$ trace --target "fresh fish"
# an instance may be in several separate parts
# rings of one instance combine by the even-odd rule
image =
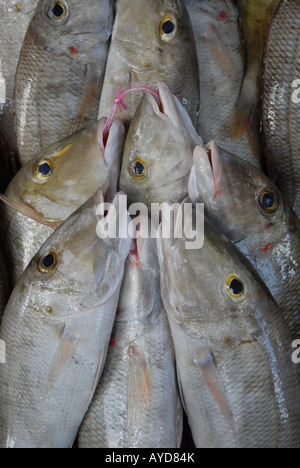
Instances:
[[[102,191],[98,193],[75,213],[52,235],[33,259],[13,292],[4,314],[0,332],[0,337],[6,344],[6,364],[0,366],[0,447],[5,448],[68,448],[74,443],[79,427],[90,404],[103,369],[118,302],[119,293],[124,271],[124,264],[132,242],[129,238],[101,239],[95,234],[99,217],[95,215],[98,205],[103,202]],[[114,208],[119,214],[120,200],[119,194],[114,200]],[[125,220],[127,224],[130,218],[125,210]],[[112,207],[107,216],[111,217]]]
[[[185,0],[186,5],[193,28],[198,58],[200,82],[200,110],[198,124],[198,132],[206,143],[213,139],[222,147],[227,150],[240,155],[249,162],[259,167],[260,163],[261,150],[258,140],[249,142],[247,135],[243,135],[240,139],[233,141],[231,137],[236,106],[239,95],[239,89],[243,79],[244,70],[236,10],[233,0]]]
[[[15,104],[18,147],[22,164],[28,162],[37,156],[46,147],[80,129],[97,119],[97,115],[108,50],[108,41],[111,35],[113,20],[113,0],[87,0],[83,3],[79,0],[40,0],[24,41],[17,71]]]
[[[196,447],[201,448],[253,448],[299,447],[300,420],[299,371],[292,361],[292,336],[278,308],[266,287],[256,275],[250,264],[240,254],[233,244],[206,222],[204,247],[197,250],[186,249],[186,235],[177,238],[181,225],[178,207],[175,211],[175,220],[170,239],[159,238],[159,258],[161,266],[162,296],[168,315],[173,339],[182,398],[188,417]],[[192,227],[193,220],[189,215],[187,227]]]
[[[290,0],[282,2],[271,25],[265,56],[263,96],[263,133],[266,150],[265,155],[269,176],[276,184],[289,204],[300,217],[300,176],[299,139],[299,90],[300,66],[298,62],[299,50],[300,6],[298,1]]]
[[[126,262],[125,272],[116,319],[108,353],[105,369],[93,401],[79,433],[79,448],[180,448],[182,433],[182,411],[176,383],[174,350],[166,312],[162,304],[160,294],[160,280],[158,260],[153,240],[137,238],[136,250],[132,251]],[[148,223],[148,219],[144,218],[142,222]]]
[[[6,251],[7,263],[10,273],[11,284],[14,286],[32,258],[58,225],[65,220],[95,193],[99,186],[111,199],[117,191],[120,164],[125,138],[125,132],[123,124],[117,120],[111,127],[105,149],[102,136],[105,119],[98,122],[51,146],[42,152],[38,159],[25,165],[13,179],[6,192],[7,201],[10,206],[3,207],[4,223],[4,246]]]
[[[260,117],[259,104],[262,60],[271,21],[281,0],[236,0],[241,21],[241,27],[246,48],[246,73],[242,85],[239,100],[236,111],[232,135],[234,139],[238,139],[245,133],[250,134],[250,138],[255,139],[259,129]]]
[[[108,116],[115,101],[119,89],[128,89],[138,86],[146,86],[154,88],[159,81],[164,81],[185,107],[192,120],[196,124],[199,108],[199,86],[197,60],[190,24],[183,0],[129,0],[120,0],[117,7],[117,11],[109,54],[100,104],[99,117]],[[142,97],[142,93],[135,93],[128,96],[124,103],[128,106],[127,112],[123,109],[117,115],[125,124],[129,124],[135,112]]]
[[[219,148],[213,142],[208,145],[207,150],[196,148],[194,154],[194,163],[189,182],[189,194],[194,203],[199,202],[205,203],[206,213],[214,225],[226,235],[251,262],[258,273],[268,287],[279,306],[289,326],[294,337],[300,336],[300,312],[299,308],[300,298],[300,223],[298,219],[285,203],[281,194],[271,181],[262,173],[251,165]]]
[[[14,94],[15,76],[21,49],[28,26],[38,2],[38,0],[2,0],[0,6],[0,42],[1,46],[0,55],[0,132],[5,136],[6,142],[14,153],[17,153],[17,143],[15,133],[13,113],[14,111]]]
[[[8,300],[9,293],[8,282],[7,272],[1,250],[0,251],[0,321],[5,307]]]
[[[175,201],[181,200],[186,196],[188,179],[192,164],[192,152],[197,144],[203,144],[202,140],[197,134],[188,115],[181,104],[170,91],[166,84],[159,83],[160,104],[154,97],[148,93],[141,102],[130,126],[124,150],[120,181],[120,187],[128,196],[129,203],[141,202],[150,207],[151,203],[161,203],[169,199]]]

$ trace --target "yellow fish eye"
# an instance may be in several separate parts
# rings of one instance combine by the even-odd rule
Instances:
[[[57,20],[62,20],[66,18],[68,13],[68,7],[65,1],[61,0],[59,0],[54,2],[53,6],[49,12],[48,15],[50,18],[50,19]]]
[[[245,286],[243,282],[238,276],[234,274],[229,274],[231,275],[228,275],[225,281],[225,289],[228,296],[232,299],[239,301],[243,300],[245,297]]]
[[[45,159],[40,162],[36,168],[35,173],[35,177],[39,182],[43,182],[47,181],[52,174],[53,170],[53,161],[49,159]]]
[[[141,158],[135,158],[132,163],[130,167],[130,172],[133,178],[136,180],[142,181],[147,177],[148,173],[148,167],[146,161]]]
[[[46,274],[51,272],[54,271],[58,263],[58,257],[59,259],[57,252],[54,250],[52,250],[46,254],[43,255],[39,260],[38,265],[38,269],[41,273]]]
[[[159,33],[162,39],[166,41],[170,41],[174,38],[176,34],[178,29],[177,22],[175,18],[172,14],[168,14],[160,21],[159,28]]]
[[[278,200],[276,194],[266,189],[262,190],[259,196],[259,204],[263,211],[267,213],[274,213],[277,211],[278,207]]]

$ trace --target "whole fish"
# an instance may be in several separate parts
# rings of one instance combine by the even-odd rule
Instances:
[[[246,50],[246,71],[242,85],[239,99],[236,111],[232,134],[234,139],[238,139],[245,133],[250,134],[250,138],[255,139],[259,130],[260,118],[259,102],[260,96],[261,70],[262,66],[263,55],[266,44],[269,28],[277,8],[281,0],[237,0],[237,4],[240,17],[242,32]]]
[[[183,0],[133,0],[119,0],[116,15],[100,104],[99,117],[109,114],[114,103],[119,90],[140,86],[156,87],[158,81],[164,81],[185,107],[195,125],[196,124],[199,108],[199,86],[197,60],[190,24]],[[128,107],[126,111],[122,109],[117,115],[125,124],[129,124],[135,112],[142,97],[141,93],[129,94],[125,102]]]
[[[4,229],[3,244],[6,252],[7,262],[12,286],[14,286],[27,266],[31,259],[56,228],[93,195],[100,186],[110,199],[117,191],[120,165],[125,138],[125,132],[123,124],[117,121],[112,125],[105,149],[102,136],[105,119],[102,120],[52,145],[41,153],[38,159],[26,164],[13,179],[6,192],[6,200],[9,205],[3,207],[3,217]]]
[[[251,262],[258,273],[268,287],[279,306],[289,326],[294,337],[300,336],[300,288],[299,284],[300,276],[300,223],[298,219],[285,203],[283,197],[273,183],[261,172],[243,160],[219,148],[213,142],[208,145],[206,150],[200,147],[195,149],[194,156],[194,163],[189,182],[189,194],[194,203],[199,202],[205,203],[206,213],[214,225],[228,237]]]
[[[159,258],[161,266],[162,296],[168,315],[173,339],[182,398],[188,417],[196,447],[201,448],[262,448],[299,447],[300,419],[299,373],[292,361],[292,336],[275,302],[246,259],[242,257],[233,244],[207,223],[205,227],[205,240],[202,249],[192,250],[186,248],[186,235],[176,238],[182,227],[177,207],[170,240],[159,238]],[[189,214],[186,228],[190,228],[195,220]],[[200,234],[198,227],[195,232]]]
[[[0,249],[0,321],[5,307],[8,300],[9,292],[8,283],[8,279],[6,267],[2,253]]]
[[[160,294],[160,277],[157,255],[153,240],[137,238],[136,243],[136,250],[131,252],[126,262],[125,273],[120,296],[118,309],[104,371],[93,400],[79,433],[79,448],[180,448],[182,433],[182,411],[176,383],[174,350],[166,312],[162,304]],[[148,223],[148,219],[144,217],[144,222]]]
[[[276,184],[291,207],[296,210],[297,215],[300,216],[300,180],[299,171],[300,167],[299,148],[299,90],[300,66],[298,62],[299,48],[300,6],[298,1],[291,0],[282,2],[271,25],[265,56],[263,96],[263,129],[264,141],[266,149],[265,154],[269,176]]]
[[[13,113],[14,111],[14,94],[15,76],[21,49],[28,26],[38,2],[38,0],[2,0],[0,6],[0,42],[1,46],[0,55],[0,131],[5,137],[7,143],[13,152],[17,154],[17,144],[15,132]]]
[[[130,238],[103,239],[97,236],[98,217],[96,211],[99,204],[103,202],[102,191],[98,193],[75,213],[52,235],[33,259],[13,292],[4,314],[0,332],[0,337],[6,344],[6,364],[0,366],[0,447],[5,448],[68,448],[73,444],[79,427],[90,404],[102,372],[115,316],[125,263],[131,244]],[[113,207],[119,214],[120,200],[119,194],[114,200]],[[129,217],[125,210],[125,220],[128,225]],[[107,216],[111,217],[112,209]]]
[[[28,162],[38,155],[46,147],[80,129],[97,119],[97,115],[108,50],[108,41],[111,35],[113,20],[113,0],[87,0],[83,3],[79,0],[40,0],[24,41],[17,70],[15,104],[18,147],[22,164]]]
[[[202,140],[197,134],[187,113],[176,97],[172,94],[165,83],[159,83],[158,87],[160,99],[160,104],[149,92],[142,100],[131,123],[126,140],[121,171],[120,187],[128,196],[129,203],[141,202],[150,207],[151,203],[161,203],[167,200],[178,201],[186,197],[188,179],[192,164],[192,152],[197,144],[203,144]]]
[[[239,95],[239,91],[244,75],[244,68],[237,19],[236,8],[233,0],[185,0],[186,5],[192,25],[196,44],[198,59],[200,82],[200,108],[197,131],[206,143],[213,139],[222,147],[227,150],[239,154],[247,161],[259,167],[260,163],[261,150],[258,140],[249,142],[247,135],[243,135],[240,139],[233,141],[231,137],[236,106]]]

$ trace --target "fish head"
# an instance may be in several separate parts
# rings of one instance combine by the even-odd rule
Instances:
[[[106,222],[115,216],[118,221],[122,209],[123,221],[127,227],[130,220],[129,216],[121,201],[122,194],[117,194],[109,208],[105,206],[103,194],[101,190],[63,223],[46,242],[32,260],[20,281],[24,283],[23,287],[32,285],[33,289],[37,290],[39,295],[37,302],[44,312],[48,306],[52,309],[52,316],[57,311],[67,315],[71,313],[70,309],[62,311],[60,306],[63,296],[67,295],[70,299],[68,303],[80,308],[96,307],[108,301],[121,285],[125,261],[130,250],[131,240],[127,233],[122,239],[117,229],[115,236],[105,238],[99,234],[99,222]],[[101,216],[99,210],[100,206],[107,208]]]
[[[138,321],[144,323],[149,323],[157,318],[158,309],[157,304],[160,299],[160,281],[159,266],[155,242],[150,235],[152,226],[149,217],[141,214],[131,222],[134,224],[135,237],[132,242],[131,249],[125,265],[125,271],[118,308],[117,321],[119,322]],[[138,232],[148,233],[149,235],[139,235]]]
[[[194,203],[205,203],[207,217],[232,241],[238,241],[247,237],[261,232],[270,227],[283,221],[285,217],[285,206],[281,194],[273,183],[260,171],[245,161],[218,147],[215,143],[211,141],[206,148],[196,147],[193,155],[194,161],[189,181],[189,195]]]
[[[83,56],[89,50],[107,42],[112,32],[113,20],[113,0],[86,0],[83,2],[79,0],[41,0],[38,5],[35,15],[30,27],[30,31],[37,44],[46,48],[46,50],[57,50],[57,53],[64,53],[69,54],[73,59],[77,56]]]
[[[124,150],[120,181],[120,187],[128,196],[129,203],[140,202],[150,207],[151,203],[160,203],[168,199],[175,201],[181,200],[186,194],[188,178],[192,165],[192,150],[199,140],[188,116],[179,102],[164,83],[159,83],[160,104],[153,95],[147,93],[142,100],[131,123],[127,137]]]
[[[124,125],[116,121],[111,128],[105,148],[102,136],[105,120],[102,120],[52,145],[43,151],[37,159],[23,166],[12,181],[6,193],[8,197],[25,203],[35,210],[44,220],[55,219],[65,220],[69,215],[89,199],[100,186],[104,194],[109,189],[112,194],[116,193],[120,165],[121,151],[125,137]]]

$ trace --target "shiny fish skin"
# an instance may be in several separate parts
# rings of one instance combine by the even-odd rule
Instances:
[[[113,18],[113,7],[112,0],[85,0],[84,4],[79,0],[63,0],[62,4],[67,6],[69,13],[64,20],[50,19],[51,11],[57,0],[40,0],[35,14],[31,22],[22,47],[16,78],[16,129],[21,163],[25,164],[35,157],[49,145],[73,133],[74,129],[78,130],[96,120],[108,50],[108,41],[111,35]],[[78,122],[77,117],[83,120]]]
[[[0,42],[1,46],[0,55],[0,131],[5,137],[6,142],[14,153],[17,153],[17,145],[15,133],[13,114],[14,110],[14,102],[13,104],[14,92],[15,76],[22,44],[30,21],[39,0],[2,0],[0,7]]]
[[[208,145],[207,152],[201,148],[195,150],[194,157],[194,163],[189,182],[189,194],[193,202],[204,202],[207,215],[215,226],[229,238],[250,261],[269,289],[280,308],[294,337],[300,336],[300,313],[299,309],[300,297],[300,223],[298,219],[285,203],[283,197],[271,181],[261,172],[239,158],[219,148],[213,142]],[[272,193],[277,201],[277,208],[274,212],[263,209],[259,202],[260,197],[266,191]],[[215,182],[219,187],[217,196],[215,199]],[[207,153],[211,153],[211,163]]]
[[[160,281],[158,260],[153,241],[149,239],[137,239],[137,253],[132,253],[127,260],[116,319],[104,371],[88,413],[81,427],[79,435],[79,448],[180,448],[182,432],[182,411],[176,383],[174,350],[166,312],[160,298]]]
[[[1,250],[0,251],[0,320],[1,320],[4,309],[8,300],[9,291],[8,284],[8,280],[6,266],[4,262],[4,259]]]
[[[148,93],[141,102],[130,126],[125,145],[120,180],[120,187],[128,196],[129,203],[141,202],[150,207],[152,203],[162,203],[167,200],[178,201],[186,197],[188,179],[192,164],[192,152],[197,144],[203,144],[202,139],[197,134],[188,115],[180,103],[170,91],[165,83],[159,83],[158,86],[163,113],[154,97]],[[135,177],[132,167],[136,160],[142,162],[147,169],[145,178]]]
[[[104,119],[51,146],[42,152],[38,159],[23,166],[11,183],[6,192],[6,197],[25,203],[35,211],[43,222],[55,221],[59,224],[66,219],[93,195],[100,186],[104,192],[109,192],[111,198],[117,192],[117,188],[121,158],[125,137],[125,131],[122,122],[116,121],[111,128],[105,150],[103,145],[102,134],[104,123]],[[11,286],[15,285],[30,261],[37,251],[53,232],[54,227],[41,224],[34,220],[29,218],[7,206],[3,206],[4,239],[3,239],[10,276]],[[38,166],[45,161],[53,164],[52,174],[42,182],[35,176]]]
[[[1,326],[0,337],[6,344],[6,364],[0,366],[0,446],[4,448],[68,448],[73,444],[79,427],[88,408],[103,368],[115,316],[125,263],[131,244],[131,239],[111,239],[101,240],[95,232],[99,218],[96,214],[96,208],[103,199],[102,192],[98,193],[58,228],[32,261],[16,287],[6,308]],[[58,262],[54,270],[42,273],[38,268],[42,258],[51,251],[57,254]],[[118,195],[113,202],[118,214],[120,200]],[[129,216],[125,212],[125,217],[129,223]]]
[[[293,81],[300,78],[299,47],[300,7],[299,2],[294,0],[283,1],[271,25],[267,47],[265,53],[264,81],[263,94],[263,132],[266,149],[265,153],[267,166],[270,178],[274,181],[291,207],[300,217],[300,169],[299,146],[299,104],[293,102],[292,95],[295,90],[292,86]]]
[[[207,223],[205,227],[205,237],[204,248],[197,250],[185,250],[185,239],[159,239],[159,257],[161,266],[162,296],[167,310],[173,338],[182,397],[192,431],[195,444],[197,448],[250,447],[261,448],[299,447],[300,416],[299,373],[291,358],[292,337],[280,312],[269,292],[247,262],[230,242]],[[232,273],[243,282],[244,295],[240,302],[227,295],[225,286],[227,278]]]
[[[253,148],[253,142],[249,142],[247,135],[243,135],[240,139],[232,141],[232,129],[239,92],[244,74],[244,69],[238,27],[236,8],[232,0],[185,0],[186,5],[192,25],[197,49],[200,81],[200,110],[197,129],[205,143],[213,139],[223,148],[236,154],[240,154],[242,158],[256,166],[260,166],[261,149],[258,143]]]
[[[114,104],[116,95],[120,89],[128,89],[139,85],[155,88],[159,81],[164,81],[184,105],[194,124],[196,123],[199,107],[199,85],[196,53],[188,17],[182,0],[130,0],[119,0],[107,65],[102,94],[100,102],[99,117],[108,116]],[[133,117],[141,99],[141,92],[128,95],[125,101],[129,108],[118,113],[118,118],[128,125]],[[161,35],[159,26],[161,21],[169,15],[178,26],[175,34],[172,39],[164,40]]]

